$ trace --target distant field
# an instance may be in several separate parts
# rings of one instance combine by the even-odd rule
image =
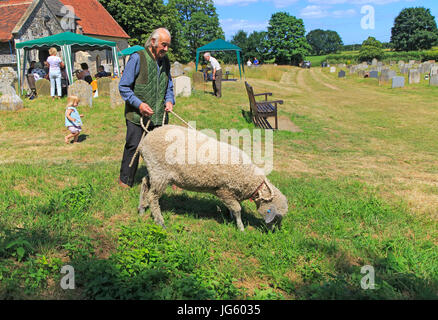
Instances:
[[[426,82],[395,90],[374,80],[350,76],[340,80],[326,69],[265,65],[259,68],[249,68],[244,76],[257,92],[273,92],[273,99],[285,100],[278,113],[300,128],[301,132],[279,131],[274,133],[274,170],[268,177],[289,199],[289,212],[280,231],[268,232],[253,202],[243,201],[245,233],[240,232],[222,204],[213,196],[168,188],[161,202],[167,230],[155,226],[148,210],[142,218],[137,213],[139,185],[145,170],[141,163],[134,188],[125,192],[116,185],[125,137],[123,108],[111,109],[107,97],[96,98],[92,108],[78,108],[85,114],[82,143],[65,145],[63,119],[66,100],[53,102],[47,97],[25,102],[25,109],[15,112],[0,112],[0,299],[367,299],[438,299],[438,281],[438,138],[438,88],[429,87]],[[241,114],[249,109],[244,81],[223,82],[223,99],[211,96],[211,83],[197,85],[191,97],[178,99],[174,110],[186,120],[196,120],[197,129],[209,128],[218,133],[221,128],[255,129]],[[61,290],[61,268],[68,264],[75,268],[76,290]],[[364,290],[361,286],[364,265],[373,266],[375,273],[375,290]],[[236,76],[239,72],[235,66],[223,66]],[[182,124],[171,115],[171,124]]]

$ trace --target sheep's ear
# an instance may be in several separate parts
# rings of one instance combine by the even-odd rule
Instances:
[[[268,224],[272,222],[275,218],[278,215],[277,210],[275,205],[272,205],[267,211],[265,218],[265,222]]]

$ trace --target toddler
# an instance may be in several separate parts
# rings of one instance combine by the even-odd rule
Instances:
[[[65,125],[70,132],[70,134],[65,137],[65,143],[70,143],[70,138],[74,138],[73,143],[78,141],[79,134],[82,130],[82,122],[81,117],[85,117],[82,115],[80,115],[76,108],[78,106],[79,98],[76,96],[69,96],[65,114]]]

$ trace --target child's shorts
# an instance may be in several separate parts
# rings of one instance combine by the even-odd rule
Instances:
[[[76,127],[74,126],[69,126],[67,127],[72,134],[78,133],[82,131],[80,130],[82,130],[80,126]]]

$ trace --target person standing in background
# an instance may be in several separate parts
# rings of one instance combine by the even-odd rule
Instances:
[[[213,57],[211,55],[208,51],[204,55],[205,60],[209,62],[210,62],[213,72],[212,70],[212,75],[213,85],[214,95],[219,98],[221,97],[221,90],[222,74],[222,70],[220,65],[218,61]]]

